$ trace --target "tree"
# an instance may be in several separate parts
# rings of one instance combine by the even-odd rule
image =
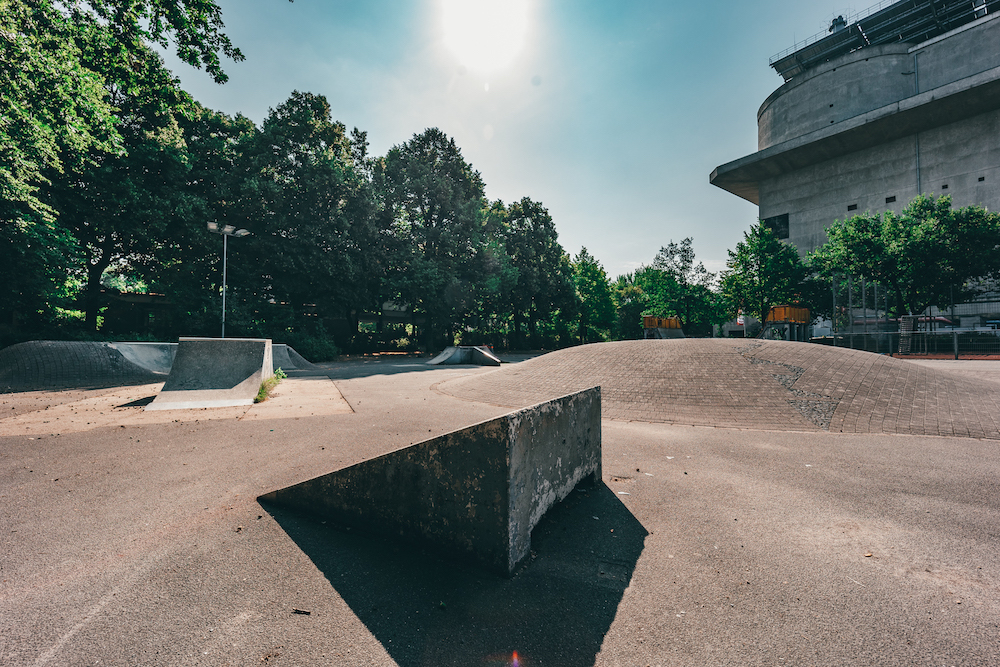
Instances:
[[[179,57],[191,66],[204,67],[219,84],[227,78],[220,64],[220,53],[238,62],[244,57],[222,32],[221,10],[213,0],[90,0],[84,4],[71,0],[0,0],[0,111],[5,120],[0,129],[0,221],[14,219],[10,207],[23,207],[47,217],[54,214],[51,206],[38,196],[38,188],[48,181],[47,170],[59,172],[81,166],[94,150],[114,154],[122,151],[115,123],[117,108],[102,87],[110,74],[80,51],[80,32],[100,27],[112,52],[103,64],[114,63],[117,68],[128,67],[137,56],[143,62],[150,41],[166,47],[172,37]]]
[[[395,302],[409,304],[415,314],[424,318],[423,335],[425,347],[435,347],[446,341],[444,334],[454,334],[474,303],[473,286],[481,276],[485,236],[484,221],[485,198],[483,179],[463,157],[454,140],[436,128],[431,128],[389,151],[377,179],[383,189],[379,196],[392,222],[396,245],[393,258],[394,270],[389,279],[389,298]]]
[[[664,295],[671,302],[668,315],[675,315],[679,317],[683,328],[688,334],[710,332],[713,325],[724,321],[725,316],[721,311],[718,296],[713,287],[716,275],[706,270],[701,262],[696,263],[691,236],[678,243],[672,241],[658,252],[653,261],[652,268],[663,272],[672,279],[672,284],[667,283]]]
[[[578,339],[582,343],[596,342],[608,339],[615,320],[615,309],[606,273],[602,266],[584,247],[573,260],[574,280],[579,301]]]
[[[575,297],[572,268],[565,260],[565,251],[559,243],[553,220],[542,204],[525,197],[505,208],[502,202],[497,202],[492,206],[488,226],[489,233],[503,249],[513,273],[513,282],[505,292],[505,307],[512,317],[512,346],[518,348],[524,347],[526,334],[532,345],[538,345],[538,322],[550,318],[557,312],[575,310]]]
[[[640,285],[640,281],[636,276],[644,269],[640,269],[635,274],[631,273],[618,276],[611,286],[613,300],[616,314],[614,329],[614,338],[618,340],[639,339],[643,337],[642,315],[649,310],[650,300],[646,292]]]
[[[254,235],[233,249],[244,283],[241,291],[250,311],[259,311],[268,303],[289,303],[285,326],[303,328],[318,324],[318,319],[304,313],[308,303],[319,314],[339,316],[348,319],[370,303],[380,275],[366,260],[366,255],[377,253],[367,183],[354,159],[364,162],[364,145],[354,147],[343,124],[332,119],[330,105],[324,96],[294,91],[286,102],[271,110],[260,131],[241,143],[237,169],[243,170],[243,181],[238,183],[233,205],[224,210],[220,222],[246,226]],[[355,133],[356,143],[365,143],[364,133]],[[351,341],[340,338],[342,347]]]
[[[809,269],[801,259],[794,246],[781,242],[770,229],[759,222],[754,224],[734,250],[728,250],[727,268],[721,275],[721,292],[728,299],[730,315],[736,315],[736,309],[764,323],[772,306],[784,304],[799,303],[807,307],[811,305],[807,300],[812,291]]]
[[[893,296],[890,309],[896,315],[919,314],[931,305],[944,306],[967,298],[976,293],[975,281],[994,275],[1000,267],[996,253],[1000,245],[1000,215],[975,206],[953,210],[950,196],[935,198],[920,195],[913,199],[899,215],[890,211],[880,214],[867,213],[836,222],[827,230],[828,242],[809,256],[812,265],[828,277],[841,273],[867,278],[885,286]]]
[[[59,224],[78,239],[85,263],[81,270],[85,291],[84,305],[88,328],[96,328],[102,277],[110,267],[131,274],[152,263],[156,248],[170,233],[167,228],[181,223],[187,210],[186,173],[188,168],[183,137],[175,117],[192,102],[152,49],[135,47],[127,61],[119,61],[120,47],[108,27],[90,13],[78,16],[75,34],[82,64],[93,71],[102,71],[109,100],[116,112],[115,128],[124,150],[117,154],[94,149],[79,169],[49,176],[52,184],[45,190],[60,214]]]

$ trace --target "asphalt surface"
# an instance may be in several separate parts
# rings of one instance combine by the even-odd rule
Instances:
[[[475,665],[1000,665],[1000,443],[989,439],[874,433],[718,428],[608,419],[603,424],[604,484],[578,491],[544,518],[533,534],[533,559],[510,580],[406,546],[356,535],[257,503],[256,496],[510,410],[506,407],[452,396],[447,389],[505,371],[470,367],[428,368],[417,360],[324,365],[342,397],[335,408],[182,410],[166,422],[143,422],[110,390],[0,395],[0,433],[0,665]],[[77,418],[66,431],[49,416],[57,413]],[[140,400],[154,385],[130,389]]]

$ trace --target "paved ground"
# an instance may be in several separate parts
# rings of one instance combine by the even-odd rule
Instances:
[[[444,393],[508,374],[519,388],[533,376],[509,373],[539,365],[544,357],[497,371],[471,367],[429,368],[409,360],[324,366],[339,391],[322,402],[296,401],[294,389],[270,412],[181,411],[166,422],[136,422],[139,407],[116,407],[124,397],[148,398],[150,388],[0,396],[0,410],[16,409],[0,425],[0,665],[511,665],[516,650],[519,665],[992,665],[1000,662],[1000,443],[984,438],[828,432],[805,418],[803,430],[705,428],[613,419],[604,422],[604,486],[579,491],[544,519],[533,535],[534,560],[508,581],[389,542],[373,541],[258,504],[256,496],[507,410]],[[792,386],[806,379],[840,405],[854,403],[847,374],[813,368],[781,347],[758,351],[754,359],[805,369]],[[735,374],[779,385],[758,404],[778,409],[788,390],[761,367],[741,356]],[[958,392],[984,389],[974,379],[911,364],[923,384],[944,382]],[[700,374],[702,359],[671,370],[677,376]],[[868,378],[863,361],[851,358],[842,365]],[[946,396],[956,405],[975,396]],[[62,414],[77,420],[64,430]]]

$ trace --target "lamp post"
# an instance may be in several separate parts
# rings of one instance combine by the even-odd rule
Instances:
[[[249,235],[249,231],[245,229],[237,229],[232,225],[224,225],[220,226],[218,222],[207,222],[207,229],[211,232],[222,235],[224,239],[223,268],[222,310],[222,320],[221,337],[225,339],[225,311],[226,289],[227,257],[227,244],[229,236],[242,237]]]

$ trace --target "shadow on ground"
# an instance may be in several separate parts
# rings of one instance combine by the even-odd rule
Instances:
[[[593,665],[642,551],[647,532],[610,489],[602,484],[590,489],[579,489],[551,510],[532,531],[532,559],[508,580],[469,566],[448,562],[415,547],[336,529],[294,512],[266,504],[265,508],[320,570],[338,593],[401,667],[424,665],[511,665],[516,651],[519,665]]]

